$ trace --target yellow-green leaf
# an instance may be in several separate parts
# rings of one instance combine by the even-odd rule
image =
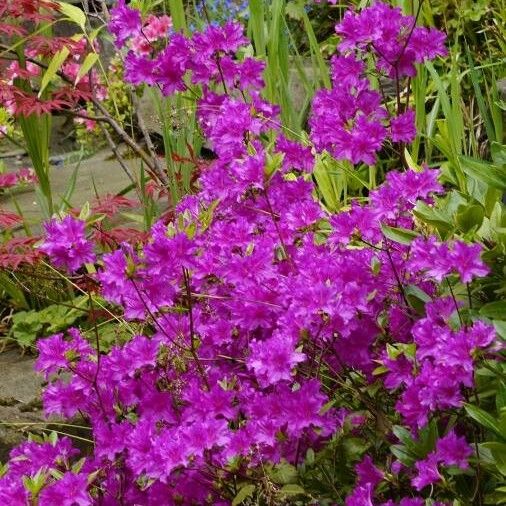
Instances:
[[[60,12],[70,20],[80,26],[84,32],[86,21],[86,16],[82,10],[75,6],[62,1],[58,2],[60,8]]]
[[[48,67],[41,80],[41,84],[40,89],[38,96],[41,97],[44,91],[49,84],[54,78],[62,65],[69,55],[69,49],[65,46],[59,51],[54,55],[49,64]]]
[[[77,85],[81,78],[87,74],[99,59],[99,55],[96,53],[89,53],[84,60],[83,63],[80,68],[76,78],[75,84]]]
[[[248,484],[241,488],[238,493],[235,497],[232,502],[232,506],[237,506],[241,504],[245,499],[252,496],[255,490],[255,485],[251,484]]]
[[[300,495],[305,494],[305,490],[299,485],[295,484],[287,484],[282,487],[279,492],[282,495],[289,496]]]

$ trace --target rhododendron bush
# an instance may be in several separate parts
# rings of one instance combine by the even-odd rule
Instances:
[[[482,435],[470,419],[479,416],[476,371],[485,363],[493,372],[503,347],[492,323],[472,310],[480,296],[473,287],[491,272],[482,257],[483,246],[463,235],[444,237],[418,217],[419,205],[432,210],[447,194],[440,170],[411,164],[386,173],[383,183],[335,213],[323,204],[313,174],[327,156],[353,164],[373,164],[385,144],[401,147],[415,138],[414,112],[400,101],[389,107],[371,82],[370,66],[398,81],[416,75],[416,65],[446,54],[442,32],[415,25],[415,19],[383,3],[346,15],[336,29],[342,40],[331,64],[332,88],[317,91],[312,104],[308,141],[292,138],[280,125],[279,108],[262,97],[264,61],[243,55],[248,42],[241,24],[231,21],[187,36],[172,30],[165,45],[158,39],[171,28],[168,17],[146,17],[121,0],[111,12],[109,27],[117,46],[125,51],[125,77],[131,84],[157,87],[166,95],[181,93],[196,96],[199,125],[216,157],[200,174],[197,192],[180,200],[172,220],[160,219],[140,243],[122,242],[105,254],[92,238],[94,225],[72,215],[48,221],[40,250],[54,266],[86,286],[91,300],[101,295],[127,321],[125,343],[102,351],[98,334],[91,341],[76,327],[39,341],[36,368],[45,378],[43,401],[45,414],[87,423],[92,447],[79,452],[68,437],[30,440],[15,448],[0,480],[0,503],[15,505],[327,504],[403,506],[479,504],[486,472],[480,458]]]

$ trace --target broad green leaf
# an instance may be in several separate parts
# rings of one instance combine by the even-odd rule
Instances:
[[[395,242],[402,244],[408,245],[419,235],[416,231],[401,228],[391,227],[382,223],[381,227],[384,235]]]
[[[303,15],[301,11],[302,6],[301,5],[298,1],[291,1],[286,4],[285,11],[286,15],[291,18],[297,21],[299,21],[303,19]]]
[[[77,7],[71,4],[62,1],[58,2],[60,12],[70,20],[75,23],[81,27],[84,32],[85,29],[86,17],[83,11]]]
[[[411,447],[414,448],[415,444],[413,440],[413,436],[409,430],[402,426],[395,425],[391,428],[393,433],[397,438],[400,441],[407,447]]]
[[[241,504],[247,498],[252,496],[255,490],[255,485],[251,484],[247,484],[239,490],[239,491],[235,497],[232,502],[232,506],[237,506]]]
[[[428,294],[417,286],[412,284],[408,284],[404,289],[407,296],[415,297],[415,298],[424,303],[430,302],[432,299]]]
[[[79,219],[85,221],[89,218],[91,213],[91,209],[89,201],[87,201],[82,205],[81,210],[79,215]]]
[[[491,415],[489,413],[478,407],[470,404],[465,404],[465,409],[469,416],[481,425],[493,431],[502,438],[506,438],[506,434],[501,433],[500,427],[496,419]]]
[[[279,492],[281,495],[290,496],[305,494],[305,490],[299,485],[295,484],[287,484],[282,487]]]
[[[491,142],[491,152],[492,158],[495,164],[502,166],[506,165],[506,145],[495,142]]]
[[[506,167],[497,165],[484,161],[465,156],[460,156],[459,159],[461,163],[463,171],[467,174],[487,184],[503,191],[506,191]]]
[[[107,25],[102,25],[100,26],[91,32],[88,38],[90,42],[93,42],[98,36],[102,30]]]
[[[38,96],[40,98],[46,88],[49,84],[55,77],[60,68],[69,55],[70,51],[66,46],[59,51],[54,55],[49,64],[48,67],[41,80],[41,84]]]
[[[295,482],[297,480],[298,474],[296,468],[292,465],[286,462],[282,462],[274,467],[273,471],[270,474],[271,479],[276,483],[281,484],[287,484]]]
[[[498,335],[504,340],[506,340],[506,321],[494,320],[493,323],[495,329]]]
[[[506,477],[506,444],[499,442],[486,442],[480,445],[490,450],[495,461],[495,464],[498,470]]]
[[[334,212],[339,209],[339,196],[336,191],[332,178],[336,179],[338,177],[330,173],[329,167],[327,165],[327,158],[324,156],[317,160],[314,169],[313,174],[316,180],[318,189],[320,191],[326,206],[329,210]]]
[[[500,382],[496,395],[496,407],[498,412],[501,412],[502,408],[506,408],[506,383],[502,382]]]
[[[127,212],[123,212],[122,215],[135,222],[142,224],[144,223],[144,217],[140,215],[132,213]]]
[[[405,465],[409,467],[413,465],[416,460],[414,457],[407,449],[404,445],[390,445],[390,449],[393,455],[401,462]]]
[[[478,229],[481,225],[483,221],[485,214],[483,207],[477,204],[473,204],[466,207],[457,213],[455,217],[457,223],[460,229],[464,232],[466,232],[474,228]]]
[[[85,58],[85,59],[79,70],[76,78],[75,83],[77,85],[81,78],[87,74],[99,59],[99,55],[96,53],[89,53]]]
[[[500,300],[492,302],[486,304],[480,308],[480,315],[494,320],[506,320],[506,300]]]

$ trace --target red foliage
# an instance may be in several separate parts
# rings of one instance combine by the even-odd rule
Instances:
[[[21,18],[24,20],[39,23],[43,21],[48,21],[52,20],[51,11],[59,11],[59,6],[57,3],[46,0],[4,0],[0,6],[0,19],[13,18]]]
[[[18,89],[15,89],[13,95],[14,100],[12,105],[16,108],[14,112],[16,116],[29,116],[33,114],[40,115],[48,113],[52,111],[59,110],[72,105],[70,102],[58,99],[41,100],[35,96]]]
[[[26,263],[32,265],[41,257],[41,252],[37,249],[33,247],[35,243],[39,241],[41,237],[23,237],[21,238],[13,238],[6,242],[0,245],[0,267],[4,268],[17,269],[21,264]]]
[[[69,49],[71,54],[75,56],[75,55],[83,52],[82,44],[67,37],[48,37],[37,35],[31,37],[27,44],[27,49],[45,57],[49,57],[55,53],[66,47]]]
[[[149,233],[129,227],[118,227],[108,230],[106,230],[99,226],[97,226],[95,231],[92,236],[92,239],[102,246],[107,248],[116,249],[120,243],[126,242],[133,245],[134,244],[144,243],[149,238]]]
[[[107,195],[98,198],[95,203],[92,204],[91,209],[93,213],[100,214],[104,214],[108,217],[113,217],[119,210],[124,209],[133,208],[141,206],[139,202],[129,198],[122,196],[118,195],[106,194]]]
[[[25,59],[20,61],[17,52],[6,50],[0,53],[0,105],[5,107],[16,116],[42,115],[66,108],[75,108],[80,101],[89,101],[92,96],[87,77],[83,78],[77,85],[73,85],[82,60],[90,50],[85,39],[77,40],[67,37],[46,36],[38,30],[40,23],[57,21],[60,16],[60,8],[58,4],[49,0],[0,0],[0,34],[4,46],[9,46],[21,36],[27,36],[26,44],[19,46],[25,53]],[[47,63],[54,55],[64,47],[68,48],[69,56],[62,66],[64,74],[59,74],[62,79],[56,86],[52,83],[46,90],[44,100],[38,97],[40,77],[44,74]]]
[[[23,36],[27,34],[26,30],[22,27],[9,24],[5,23],[0,23],[0,32],[9,37],[16,36],[22,37]]]
[[[10,229],[23,222],[23,218],[17,214],[6,210],[0,209],[0,229]]]

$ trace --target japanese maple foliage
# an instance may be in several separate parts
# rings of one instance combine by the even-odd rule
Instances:
[[[11,114],[15,116],[41,115],[64,109],[75,111],[82,100],[88,100],[92,95],[88,74],[78,77],[78,72],[87,54],[92,51],[87,41],[83,38],[79,40],[72,37],[54,37],[43,27],[48,27],[62,17],[59,3],[46,0],[8,0],[0,5],[0,33],[1,37],[0,54],[0,104]],[[57,69],[61,80],[55,85],[40,91],[42,77],[51,61],[62,50],[69,51]],[[99,84],[97,73],[92,70],[92,78],[96,88],[95,93],[100,97],[106,92]]]

